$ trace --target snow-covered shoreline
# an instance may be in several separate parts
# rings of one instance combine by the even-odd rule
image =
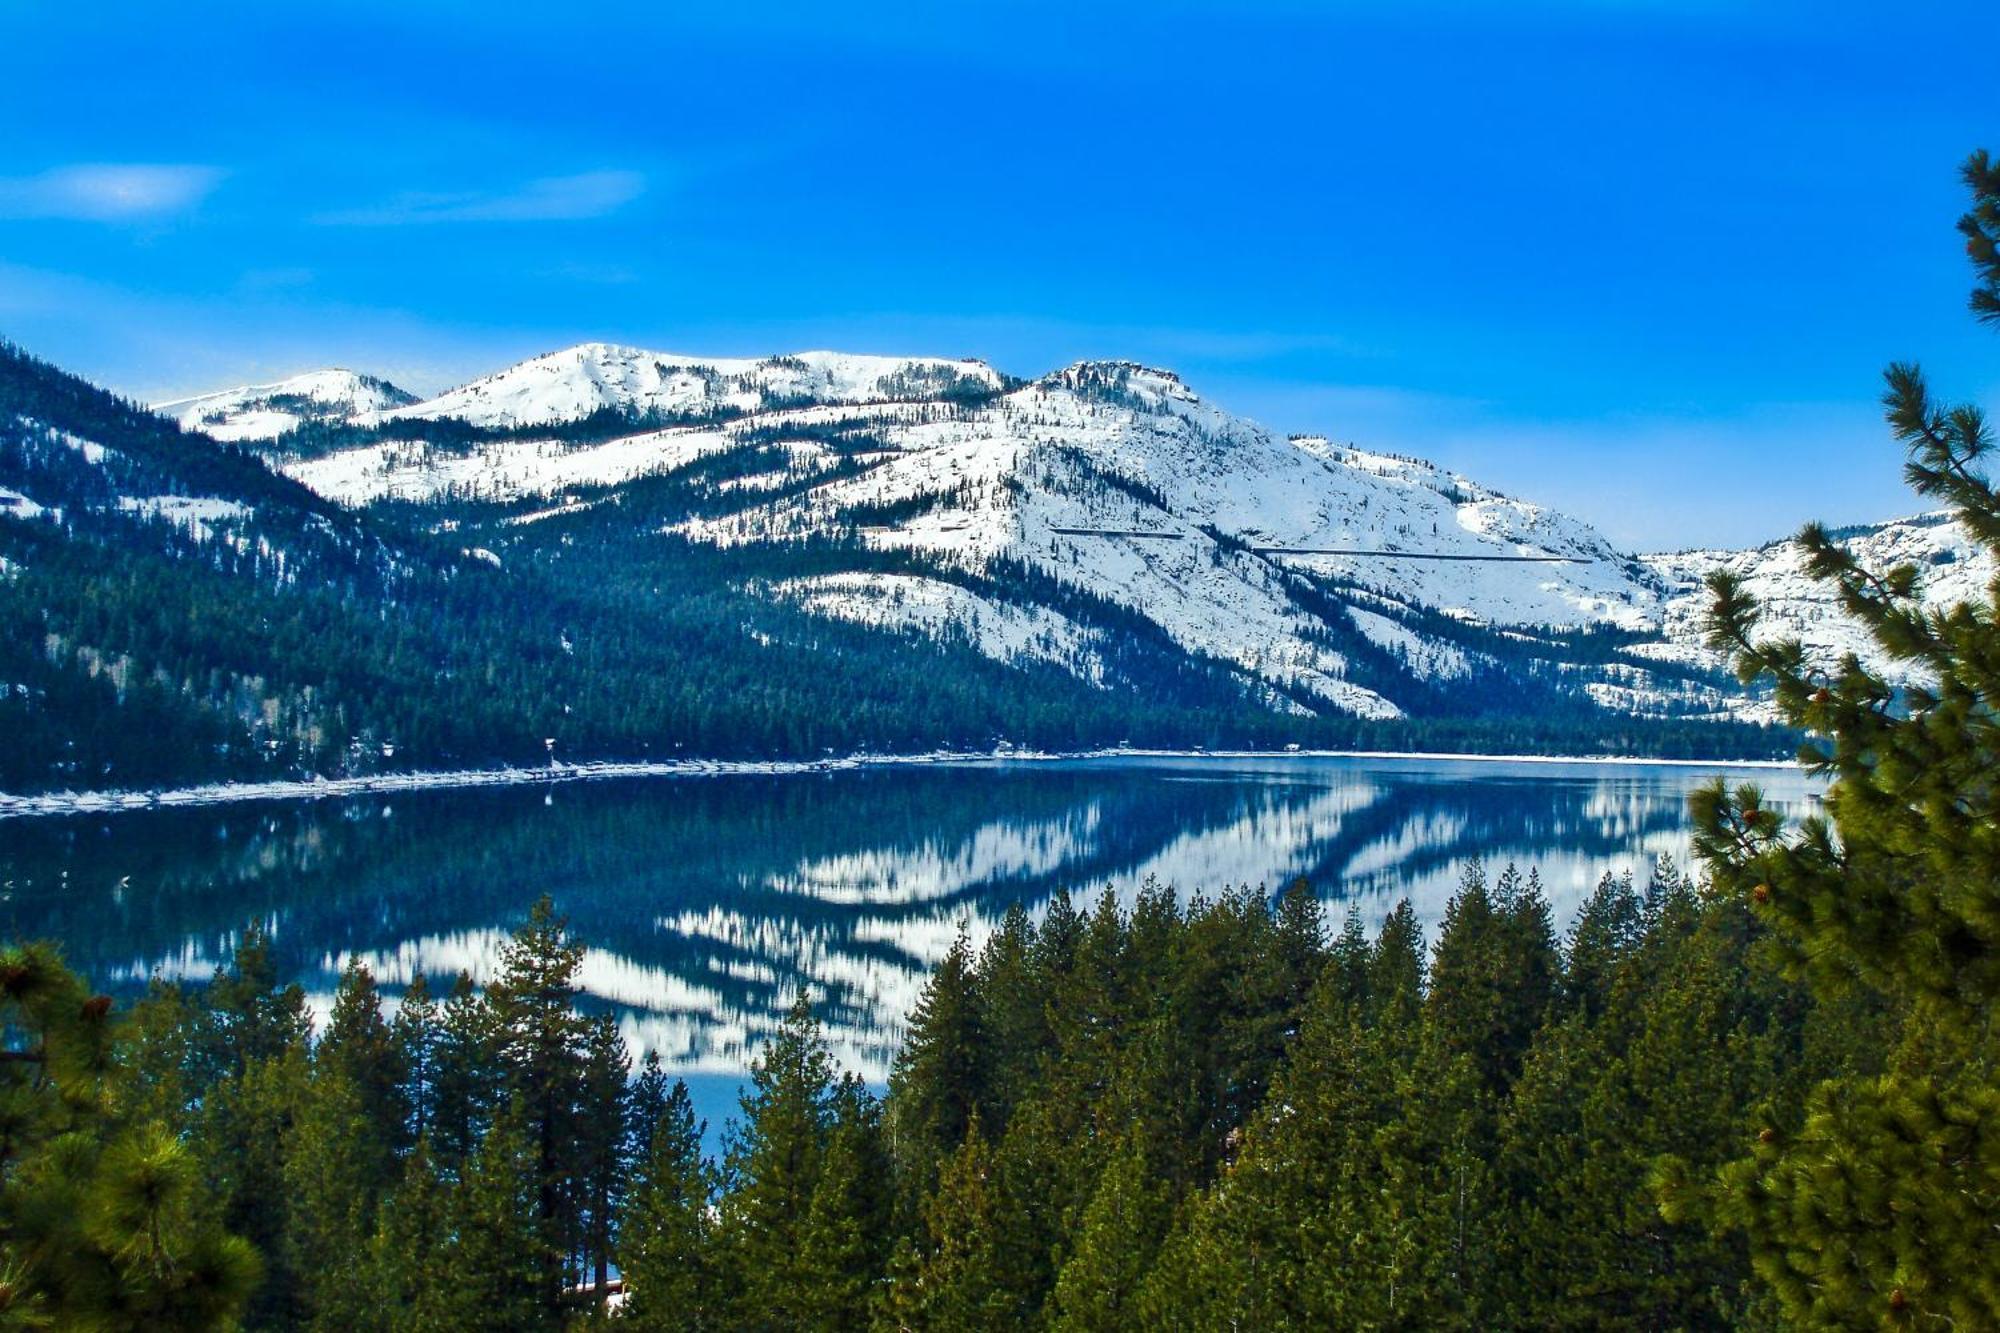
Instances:
[[[1117,748],[1076,752],[1000,751],[985,753],[942,751],[914,754],[862,754],[819,760],[726,761],[694,760],[557,764],[546,767],[425,771],[339,778],[217,783],[162,791],[61,792],[22,796],[0,793],[0,819],[202,806],[249,801],[312,800],[396,792],[561,783],[610,779],[796,774],[916,765],[983,766],[1011,763],[1058,763],[1114,759],[1286,760],[1325,759],[1697,767],[1724,770],[1796,768],[1792,761],[1335,750],[1262,751],[1254,750],[1151,750]]]

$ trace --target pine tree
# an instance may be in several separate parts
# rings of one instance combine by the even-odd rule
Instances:
[[[1749,1154],[1721,1171],[1719,1192],[1706,1197],[1670,1162],[1660,1176],[1669,1215],[1705,1215],[1747,1237],[1755,1267],[1797,1323],[2000,1327],[2000,1266],[1992,1262],[1992,1237],[2000,1223],[2000,1045],[1994,1018],[2000,971],[2000,743],[1993,708],[2000,691],[2000,582],[1982,600],[1947,609],[1920,604],[1914,565],[1869,571],[1824,528],[1810,525],[1797,538],[1808,570],[1866,630],[1881,655],[1914,670],[1921,681],[1900,691],[1852,653],[1830,669],[1811,660],[1798,640],[1759,638],[1755,602],[1733,577],[1713,577],[1712,643],[1734,653],[1743,679],[1766,681],[1784,718],[1810,735],[1801,760],[1833,779],[1825,811],[1790,832],[1754,788],[1709,787],[1696,799],[1697,845],[1721,889],[1740,896],[1772,927],[1790,968],[1826,997],[1858,986],[1878,992],[1903,1012],[1902,1031],[1882,1073],[1827,1079],[1811,1094],[1801,1119],[1777,1114],[1744,1139]],[[1892,433],[1910,449],[1906,476],[1920,495],[1946,505],[1973,542],[2000,556],[2000,496],[1982,473],[1992,437],[1977,407],[1939,405],[1914,365],[1890,367],[1884,400]],[[1965,164],[1974,207],[1960,223],[1981,280],[1971,302],[1981,320],[2000,321],[2000,176],[1983,152]]]
[[[452,1195],[450,1233],[456,1238],[444,1270],[429,1275],[429,1280],[454,1284],[479,1327],[502,1333],[537,1333],[562,1327],[561,1307],[550,1291],[550,1255],[560,1260],[560,1240],[542,1210],[545,1187],[542,1152],[523,1107],[511,1099],[498,1112]]]
[[[1381,926],[1367,966],[1368,1014],[1379,1021],[1410,1022],[1422,998],[1425,972],[1423,931],[1409,900],[1403,899],[1391,910]]]
[[[970,945],[962,926],[950,949],[934,969],[908,1019],[904,1040],[889,1080],[894,1113],[890,1123],[890,1139],[897,1172],[899,1209],[905,1219],[914,1219],[917,1203],[934,1185],[939,1164],[955,1150],[984,1100],[985,1038]]]
[[[831,1094],[826,1141],[814,1184],[799,1255],[805,1297],[797,1327],[833,1332],[864,1327],[886,1269],[893,1235],[889,1161],[879,1104],[856,1075],[843,1075]]]
[[[983,948],[975,973],[975,997],[985,1059],[982,1073],[980,1114],[989,1137],[1005,1131],[1016,1099],[1032,1080],[1046,1052],[1047,1019],[1042,976],[1037,964],[1039,937],[1026,911],[1018,901],[1011,904]]]
[[[156,1121],[178,1130],[190,1121],[197,1107],[196,1081],[204,1071],[205,1017],[198,1008],[198,998],[186,987],[154,977],[138,1001],[126,1012],[118,1030],[120,1093],[132,1117]]]
[[[497,1039],[492,1011],[467,974],[460,973],[440,1013],[436,1040],[431,1139],[436,1161],[447,1174],[456,1174],[474,1151],[500,1096],[501,1071],[495,1054]]]
[[[811,1318],[818,1306],[817,1275],[804,1263],[804,1244],[826,1148],[834,1080],[831,1059],[805,993],[800,993],[772,1040],[752,1063],[749,1087],[739,1098],[744,1118],[725,1133],[724,1194],[720,1213],[719,1256],[726,1266],[725,1278],[735,1303],[735,1323],[746,1328],[791,1328]]]
[[[373,1297],[356,1279],[364,1272],[377,1206],[393,1179],[394,1157],[369,1113],[366,1097],[343,1064],[321,1059],[283,1143],[283,1181],[290,1205],[286,1225],[286,1270],[297,1278],[297,1302],[308,1328],[346,1331],[365,1318]]]
[[[1404,1074],[1417,1040],[1415,1004],[1389,1006],[1382,1018],[1370,1022],[1338,986],[1320,985],[1311,996],[1301,1027],[1265,1103],[1246,1126],[1233,1158],[1185,1210],[1182,1224],[1166,1242],[1141,1292],[1141,1320],[1150,1325],[1204,1329],[1408,1326],[1425,1278],[1416,1256],[1431,1234],[1411,1192],[1396,1190],[1398,1166],[1382,1151],[1400,1110]],[[1391,939],[1386,947],[1401,955],[1409,944]]]
[[[1582,1010],[1587,1019],[1595,1020],[1609,1003],[1612,982],[1618,966],[1639,938],[1642,924],[1641,907],[1628,879],[1620,880],[1607,870],[1578,912],[1568,936],[1563,963],[1562,991],[1567,1004]]]
[[[1794,988],[1752,962],[1754,937],[1741,904],[1719,900],[1700,913],[1691,931],[1664,914],[1657,932],[1618,951],[1603,979],[1603,1009],[1570,1008],[1539,1035],[1506,1108],[1498,1162],[1509,1199],[1499,1275],[1509,1323],[1534,1327],[1629,1328],[1740,1326],[1760,1311],[1738,1246],[1685,1223],[1671,1224],[1659,1215],[1646,1182],[1657,1158],[1678,1154],[1693,1169],[1712,1170],[1729,1155],[1745,1109],[1788,1088],[1805,1050],[1801,1025],[1809,1017]],[[1614,879],[1611,890],[1624,898],[1630,889]]]
[[[1009,1289],[1009,1268],[1019,1266],[1004,1244],[1003,1206],[994,1160],[977,1115],[959,1145],[942,1166],[937,1187],[923,1198],[920,1231],[899,1257],[881,1323],[890,1328],[958,1333],[1019,1327],[1026,1316],[1020,1306],[1018,1288]]]
[[[1325,913],[1319,899],[1306,879],[1299,878],[1292,881],[1280,896],[1275,917],[1275,947],[1271,956],[1281,979],[1281,1003],[1285,1011],[1294,1015],[1302,1014],[1308,994],[1318,979],[1326,960]]]
[[[222,1230],[199,1206],[199,1162],[164,1124],[126,1116],[114,1082],[111,1001],[90,994],[52,948],[31,944],[0,949],[0,1024],[7,1037],[0,1053],[0,1228],[0,1324],[9,1327],[133,1327],[202,1330],[233,1327],[258,1281],[260,1264],[252,1246]]]
[[[1332,986],[1343,1001],[1358,1013],[1365,1008],[1369,991],[1369,963],[1371,952],[1359,912],[1350,907],[1345,916],[1340,934],[1331,945],[1326,969],[1318,983],[1321,988]]]
[[[1113,1149],[1088,1206],[1083,1210],[1076,1239],[1057,1276],[1050,1327],[1063,1333],[1114,1333],[1139,1323],[1140,1289],[1172,1219],[1173,1201],[1142,1134],[1132,1133]]]
[[[204,1101],[192,1135],[192,1145],[202,1164],[202,1180],[212,1208],[225,1227],[254,1246],[263,1259],[264,1275],[244,1316],[247,1328],[291,1328],[303,1323],[306,1292],[295,1268],[288,1238],[294,1228],[294,1199],[285,1179],[288,1145],[294,1141],[294,1127],[310,1096],[310,1059],[303,1040],[283,1051],[248,1063],[241,1072],[214,1087]]]
[[[608,1013],[598,1015],[590,1024],[583,1054],[576,1152],[576,1184],[582,1196],[585,1223],[581,1250],[600,1309],[608,1298],[611,1261],[616,1237],[617,1216],[623,1205],[630,1162],[626,1154],[627,1136],[625,1117],[630,1059],[614,1018]]]
[[[585,1075],[586,1024],[574,1009],[575,975],[584,954],[547,896],[542,897],[502,951],[498,976],[488,991],[496,1059],[505,1081],[507,1101],[533,1151],[538,1182],[534,1211],[539,1228],[542,1301],[551,1315],[562,1308],[568,1275],[566,1260],[584,1247],[584,1206],[576,1186],[584,1128],[580,1095]]]
[[[314,1054],[314,1078],[343,1081],[351,1091],[368,1134],[354,1145],[357,1155],[348,1163],[348,1171],[370,1195],[385,1192],[393,1181],[397,1158],[408,1145],[410,1108],[403,1091],[408,1075],[399,1045],[381,1012],[379,995],[372,975],[358,959],[350,959],[342,974],[326,1030]]]
[[[285,1183],[285,1147],[310,1090],[310,1018],[300,986],[280,983],[268,933],[254,922],[244,933],[230,967],[207,987],[208,1008],[196,1059],[198,1108],[191,1130],[191,1147],[201,1162],[206,1203],[229,1231],[244,1238],[263,1258],[264,1274],[244,1316],[250,1328],[293,1327],[303,1319],[303,1289],[293,1268],[288,1240],[293,1202]]]
[[[253,1062],[274,1058],[307,1041],[312,1027],[300,986],[280,984],[268,932],[261,922],[251,921],[237,945],[229,968],[209,984],[207,1000],[215,1024],[206,1054],[209,1062],[205,1083],[237,1075]]]
[[[403,1138],[411,1144],[432,1134],[437,1113],[439,1044],[442,1038],[439,1008],[431,996],[425,976],[417,974],[406,989],[389,1028],[394,1061],[403,1081],[396,1092],[408,1116]]]
[[[1042,921],[1035,934],[1033,957],[1035,970],[1042,986],[1044,1003],[1049,993],[1075,965],[1076,956],[1084,931],[1084,918],[1077,909],[1070,893],[1063,891],[1053,895],[1047,903]]]
[[[451,1187],[439,1175],[426,1139],[420,1137],[403,1163],[400,1183],[378,1211],[377,1227],[369,1243],[363,1287],[368,1305],[356,1327],[392,1333],[448,1333],[476,1322],[479,1314],[472,1303],[482,1295],[459,1276],[459,1250],[452,1242],[452,1228],[460,1218]]]
[[[1983,149],[1974,152],[1963,167],[1963,178],[1973,198],[1972,208],[1960,220],[1957,227],[1967,238],[1966,250],[1980,278],[1969,298],[1969,307],[1981,321],[2000,323],[2000,164]]]
[[[669,1082],[657,1050],[648,1050],[643,1058],[639,1075],[626,1088],[624,1119],[625,1131],[624,1156],[635,1176],[640,1175],[653,1145],[655,1133],[674,1093],[674,1082]]]
[[[711,1200],[717,1186],[715,1171],[702,1152],[703,1123],[697,1122],[685,1083],[676,1080],[654,1117],[646,1153],[640,1160],[618,1239],[620,1266],[630,1294],[620,1317],[638,1330],[690,1330],[719,1327]]]

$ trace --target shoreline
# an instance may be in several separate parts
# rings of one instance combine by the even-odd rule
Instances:
[[[1348,750],[1164,750],[1117,748],[1074,752],[1009,751],[981,752],[940,751],[914,754],[861,754],[817,760],[680,760],[554,764],[548,767],[418,771],[353,777],[217,783],[157,791],[64,792],[22,796],[0,793],[0,820],[207,806],[254,801],[313,801],[384,793],[531,785],[634,778],[688,778],[734,776],[782,776],[908,766],[970,767],[1025,763],[1068,763],[1112,759],[1280,760],[1369,759],[1402,761],[1609,765],[1777,770],[1799,768],[1795,760],[1740,760]]]

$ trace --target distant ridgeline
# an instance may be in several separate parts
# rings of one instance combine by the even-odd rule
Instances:
[[[198,399],[180,415],[239,442],[220,442],[0,344],[0,791],[150,787],[216,780],[535,763],[558,759],[754,758],[1019,746],[1334,747],[1725,756],[1782,755],[1793,745],[1709,657],[1663,644],[1657,617],[1573,615],[1566,628],[1490,614],[1510,597],[1555,610],[1665,587],[1661,574],[1575,536],[1575,524],[1407,465],[1270,437],[1161,390],[1157,373],[1104,367],[1024,384],[972,364],[788,359],[647,370],[669,387],[690,376],[702,391],[579,402],[553,422],[474,384],[427,405],[380,381],[333,371],[223,407]],[[1192,449],[1275,486],[1318,485],[1357,514],[1396,511],[1394,543],[1369,530],[1328,542],[1310,522],[1258,532],[1175,469]],[[1467,537],[1471,511],[1545,529],[1542,546]],[[1367,549],[1421,554],[1432,533],[1460,563],[1368,560]],[[1439,589],[1462,588],[1488,615],[1456,609]],[[1176,532],[1173,542],[1120,539],[1118,532]]]

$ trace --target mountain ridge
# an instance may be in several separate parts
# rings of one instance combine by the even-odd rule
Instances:
[[[1302,736],[1300,714],[1279,714],[1228,665],[1176,649],[1144,621],[1077,590],[1045,589],[1103,636],[1100,677],[1087,682],[1045,662],[999,662],[954,637],[819,617],[762,593],[769,582],[811,571],[827,550],[734,553],[640,526],[584,532],[560,516],[529,528],[543,540],[515,543],[503,515],[461,524],[435,507],[342,506],[272,470],[267,459],[143,409],[0,343],[0,737],[0,792],[147,791],[196,785],[547,766],[552,760],[633,763],[684,758],[750,761],[993,748],[1001,740],[1050,752],[1119,745],[1272,747]],[[632,491],[602,505],[608,515],[666,502],[684,515],[688,479],[667,497]],[[1517,727],[1526,744],[1589,745],[1565,722]],[[1364,732],[1325,718],[1305,738],[1319,744],[1356,743]],[[1643,743],[1687,751],[1713,742],[1649,733]],[[1731,744],[1762,749],[1763,737],[1731,733]]]
[[[996,562],[1025,565],[1146,615],[1181,648],[1221,659],[1310,709],[1318,702],[1362,716],[1403,716],[1394,692],[1359,683],[1354,654],[1329,643],[1323,615],[1300,604],[1335,596],[1347,607],[1333,638],[1350,633],[1431,682],[1466,676],[1490,651],[1416,621],[1443,615],[1468,628],[1612,630],[1636,636],[1617,668],[1577,684],[1601,706],[1624,712],[1771,717],[1767,705],[1733,695],[1720,660],[1701,643],[1702,574],[1724,565],[1753,573],[1767,566],[1781,621],[1821,637],[1823,653],[1869,646],[1832,624],[1774,542],[1761,562],[1715,550],[1643,555],[1622,551],[1588,523],[1421,460],[1337,444],[1324,434],[1279,436],[1208,401],[1174,371],[1121,359],[1084,359],[1024,381],[976,360],[812,352],[757,358],[703,358],[587,342],[522,361],[423,402],[350,418],[363,440],[290,460],[279,436],[269,446],[281,469],[341,503],[482,506],[519,527],[595,505],[668,477],[727,471],[704,506],[663,522],[661,531],[724,547],[847,540],[977,573]],[[1092,634],[1049,605],[935,576],[849,569],[769,582],[766,592],[824,616],[963,636],[997,659],[1060,662],[1082,680],[1101,674]],[[410,436],[419,423],[460,425],[487,437],[447,442]],[[588,439],[558,436],[594,413],[610,419]],[[1864,544],[1897,527],[1901,520],[1854,533]],[[1948,531],[1918,557],[1961,546]]]
[[[355,372],[301,377],[173,402],[175,419],[148,412],[9,348],[0,361],[0,715],[21,743],[0,753],[0,790],[84,789],[545,763],[552,757],[643,763],[663,755],[747,759],[990,748],[1003,740],[1053,752],[1138,746],[1769,756],[1791,743],[1698,639],[1699,578],[1716,564],[1751,559],[1788,615],[1811,631],[1828,613],[1770,552],[1631,557],[1586,523],[1420,460],[1269,431],[1210,402],[1171,370],[1085,360],[1024,381],[967,359],[802,355],[703,362],[590,343],[452,389],[461,417]],[[1924,560],[1942,595],[1961,593],[1982,567],[1958,556],[1951,528],[1926,521],[1856,537]]]
[[[153,410],[178,421],[186,429],[199,430],[227,443],[271,439],[308,421],[335,419],[417,403],[418,397],[382,378],[336,366],[295,375],[267,383],[242,385],[227,389],[152,404]]]

